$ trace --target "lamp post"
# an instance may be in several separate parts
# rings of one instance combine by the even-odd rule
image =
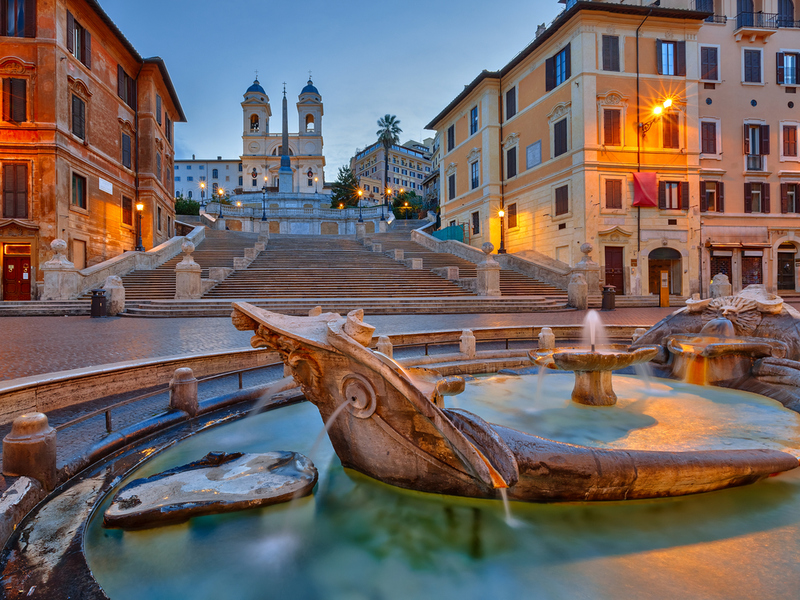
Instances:
[[[224,219],[224,217],[222,207],[222,199],[224,194],[224,190],[222,188],[218,188],[217,192],[219,197],[218,199],[219,205],[219,219]]]
[[[205,201],[204,203],[205,195],[205,182],[201,181],[200,184],[201,193],[201,197],[200,208],[203,209],[205,208]]]
[[[136,205],[137,216],[136,225],[136,233],[137,237],[136,242],[135,251],[145,251],[142,242],[142,213],[145,205],[141,202],[137,202]]]
[[[266,182],[262,188],[262,214],[261,221],[264,222],[267,220],[266,211],[266,197],[267,189]]]
[[[392,192],[392,189],[387,187],[386,189],[385,200],[387,208],[387,211],[389,208],[389,200],[391,196]]]
[[[408,220],[408,215],[409,205],[407,201],[404,203],[405,215],[406,220]]]
[[[498,250],[498,254],[505,254],[506,250],[504,244],[504,219],[505,213],[503,209],[499,209],[498,215],[500,218],[500,223],[501,227],[500,232],[500,246]]]
[[[358,195],[358,199],[359,217],[358,222],[361,223],[363,222],[362,210],[361,203],[361,199],[363,194],[363,190],[359,189],[357,193]]]

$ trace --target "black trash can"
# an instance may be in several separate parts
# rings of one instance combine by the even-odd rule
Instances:
[[[92,318],[107,317],[107,301],[106,294],[104,289],[92,289],[91,310],[90,314]]]
[[[615,310],[615,286],[611,285],[605,285],[603,289],[602,296],[602,302],[601,311],[608,311]]]

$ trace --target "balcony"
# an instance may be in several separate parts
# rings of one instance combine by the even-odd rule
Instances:
[[[714,13],[714,0],[694,0],[694,10],[702,12]],[[704,20],[710,23],[724,24],[727,23],[727,17],[724,15],[712,14]]]
[[[736,25],[734,31],[736,41],[740,41],[744,39],[752,43],[758,41],[765,42],[778,29],[779,15],[775,13],[751,12],[743,12],[736,15]]]

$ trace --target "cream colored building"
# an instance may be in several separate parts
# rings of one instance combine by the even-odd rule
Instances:
[[[533,42],[498,72],[483,71],[428,125],[442,135],[441,184],[442,225],[468,223],[472,246],[489,241],[500,247],[500,208],[506,212],[503,245],[508,252],[534,250],[572,266],[581,258],[580,244],[592,242],[604,281],[626,294],[657,293],[662,271],[667,273],[672,294],[706,293],[711,275],[727,270],[735,289],[756,282],[797,288],[800,277],[778,276],[778,264],[788,265],[800,238],[800,223],[793,200],[798,175],[792,101],[792,49],[800,46],[800,30],[763,19],[773,7],[766,0],[756,13],[733,3],[718,3],[716,16],[685,3],[662,0],[661,6],[638,6],[627,3],[573,2]],[[784,84],[775,82],[777,53],[784,53]],[[750,145],[760,153],[747,155],[742,134],[747,124]],[[745,81],[760,74],[761,81]]]
[[[427,139],[422,142],[410,140],[401,145],[394,145],[389,151],[389,167],[387,187],[393,190],[393,194],[402,190],[416,192],[419,196],[423,195],[423,180],[431,174],[431,146],[434,139]],[[356,176],[365,192],[365,198],[372,203],[380,203],[384,197],[384,180],[385,170],[383,145],[377,142],[358,152],[350,161],[350,168]]]

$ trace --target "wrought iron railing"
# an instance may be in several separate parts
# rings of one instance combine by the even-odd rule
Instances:
[[[752,171],[763,171],[763,155],[747,155],[747,160],[746,162],[747,166],[747,170]]]
[[[695,0],[694,5],[695,11],[713,13],[715,12],[714,5],[714,0]],[[713,14],[705,19],[706,22],[717,23],[723,24],[727,22],[727,18],[725,15]]]
[[[736,20],[736,27],[737,29],[745,27],[768,29],[778,29],[778,19],[779,15],[776,13],[750,12],[742,12],[737,15]]]

